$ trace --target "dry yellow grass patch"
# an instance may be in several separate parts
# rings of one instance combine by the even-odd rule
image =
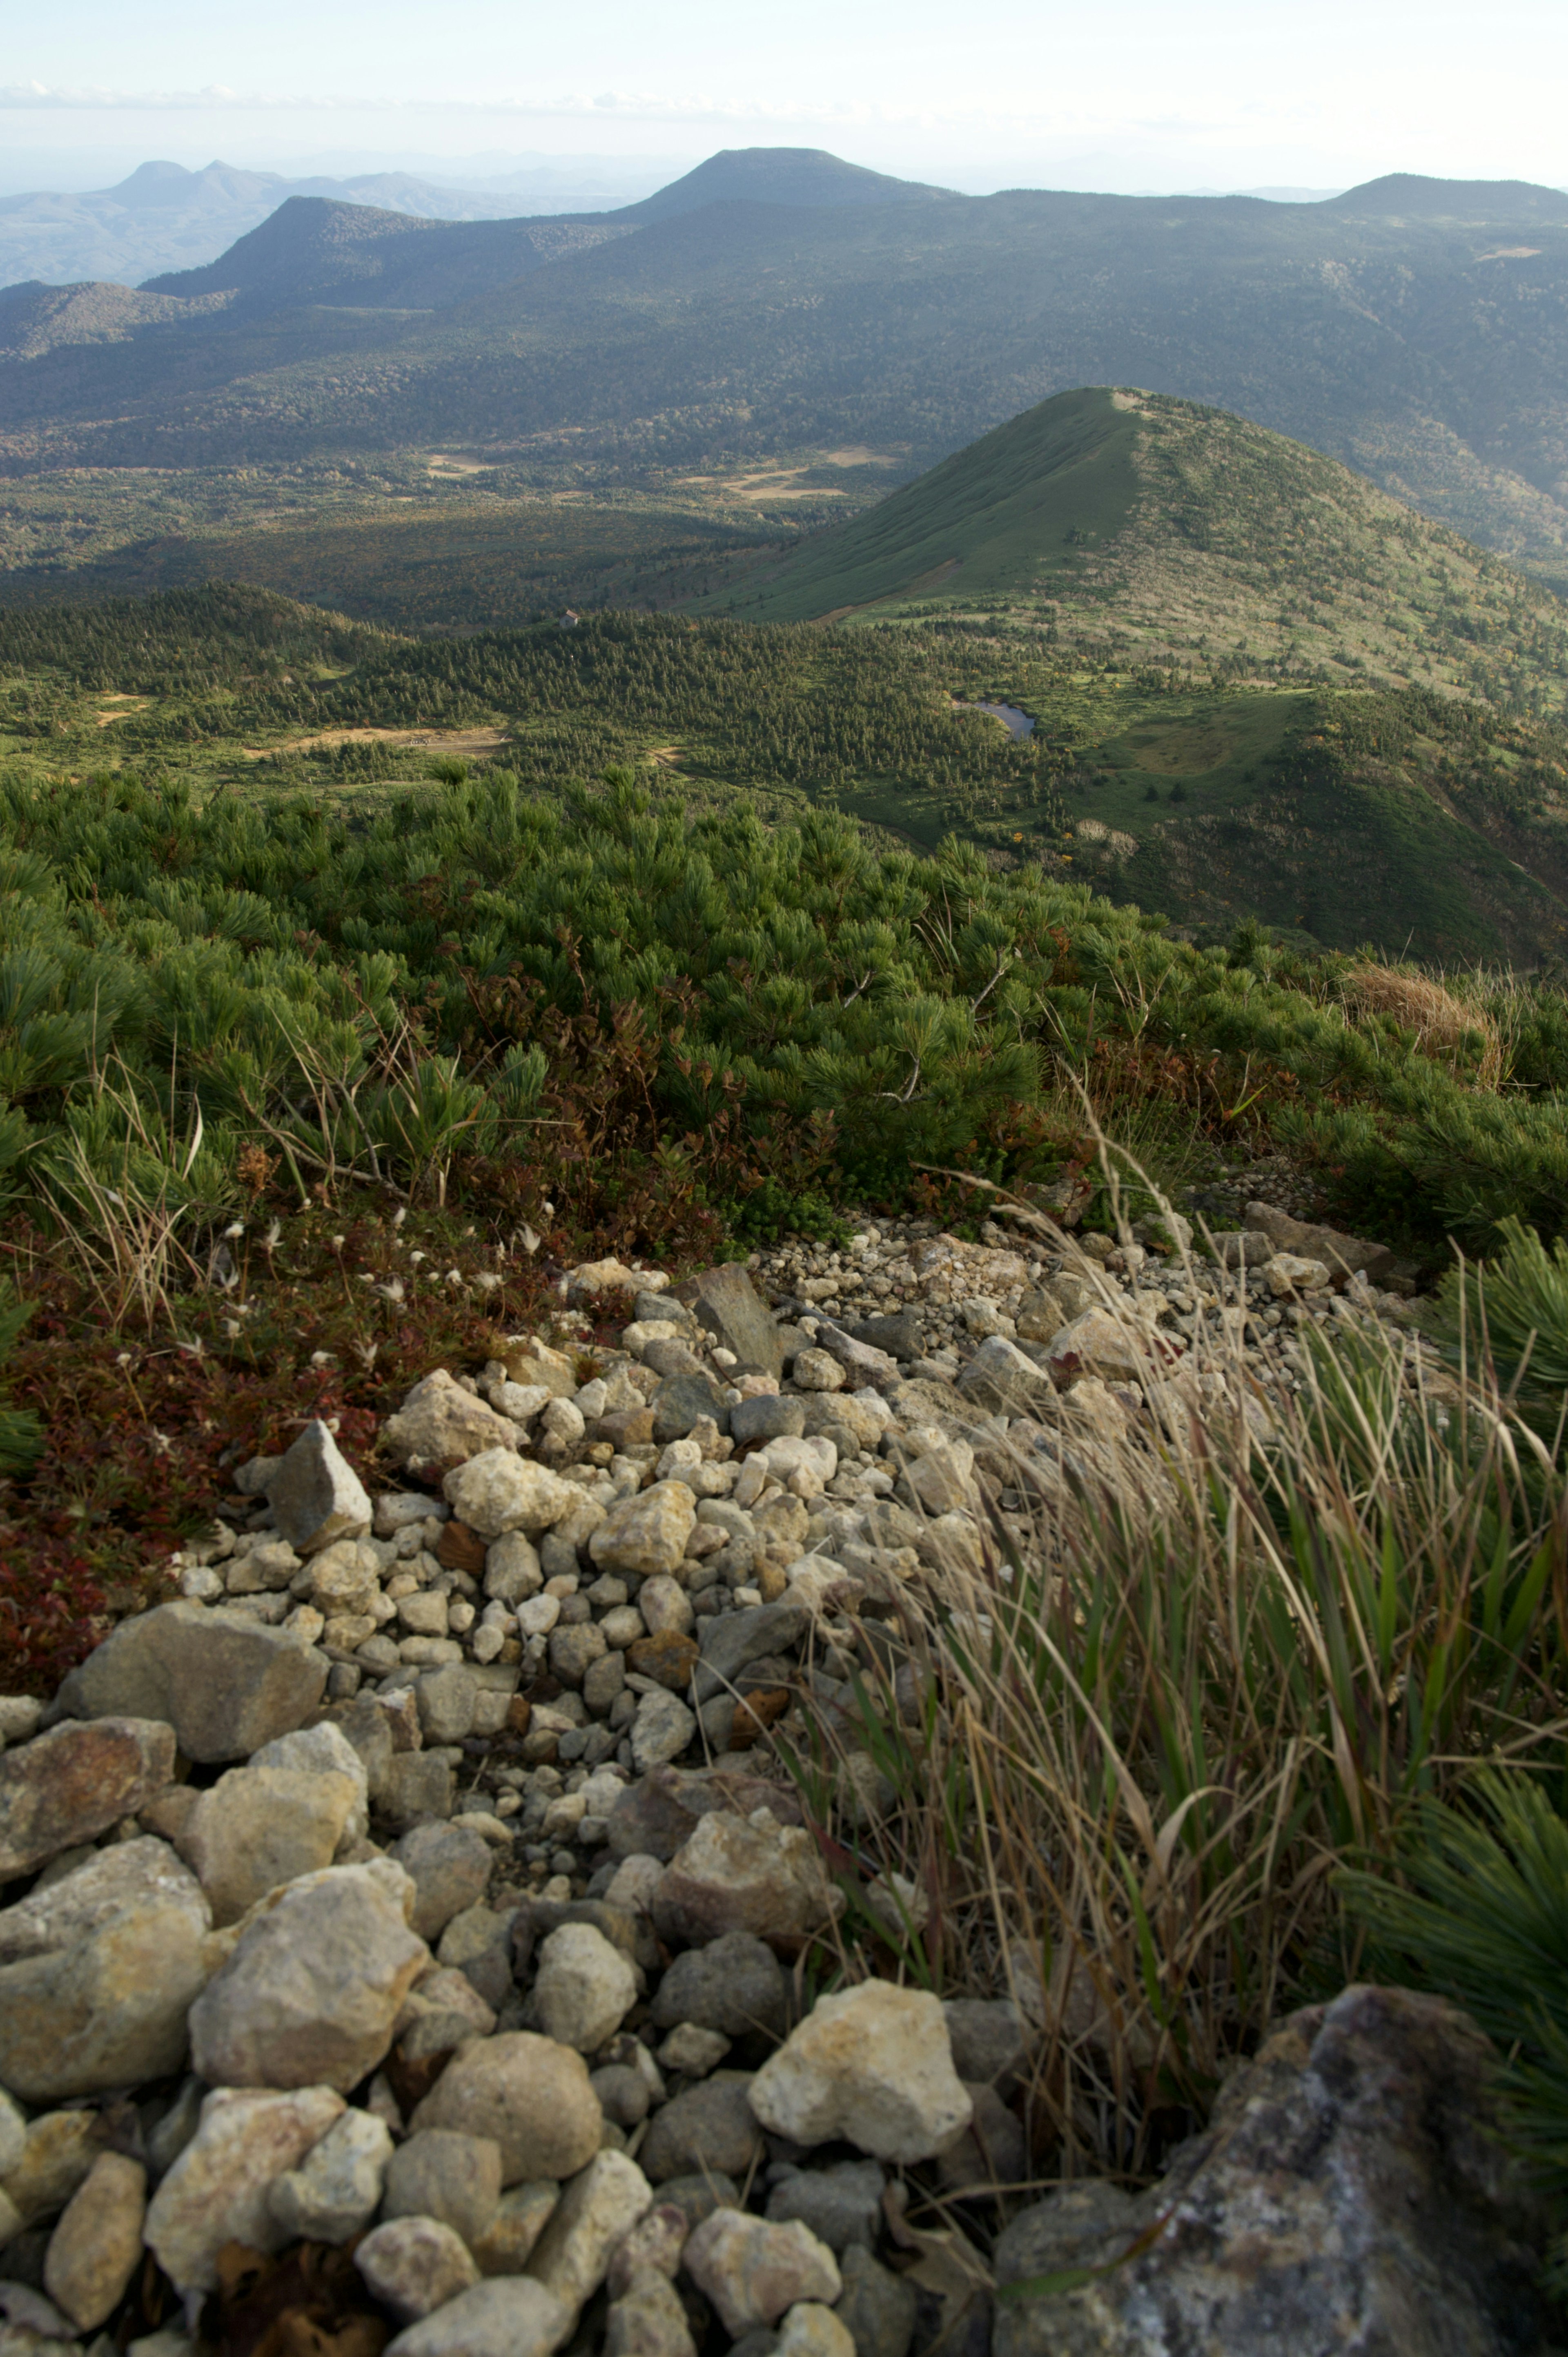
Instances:
[[[1467,1036],[1480,1035],[1485,1044],[1475,1079],[1477,1086],[1495,1090],[1503,1076],[1503,1044],[1493,1019],[1481,1009],[1464,1001],[1440,981],[1411,969],[1369,964],[1354,969],[1346,978],[1345,996],[1348,1006],[1359,1012],[1389,1015],[1415,1034],[1418,1050],[1436,1060],[1453,1060]]]

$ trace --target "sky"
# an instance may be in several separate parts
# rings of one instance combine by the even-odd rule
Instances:
[[[721,0],[446,1],[270,0],[265,9],[214,7],[209,0],[66,0],[13,19],[0,70],[0,172],[6,186],[93,186],[153,156],[196,167],[213,158],[280,169],[425,168],[588,156],[659,172],[726,146],[819,145],[877,168],[977,191],[1007,186],[1152,189],[1278,187],[1337,189],[1390,170],[1568,184],[1568,5],[1559,0],[1119,0],[1114,11],[1061,0],[993,0],[975,20],[939,0],[803,0],[765,10]]]

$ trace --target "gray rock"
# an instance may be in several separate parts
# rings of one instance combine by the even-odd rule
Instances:
[[[766,2215],[773,2221],[799,2218],[836,2255],[855,2244],[869,2251],[875,2247],[882,2220],[882,2199],[886,2181],[882,2169],[874,2161],[843,2162],[821,2169],[787,2168],[779,2171],[768,2198]]]
[[[671,1290],[671,1298],[689,1307],[701,1329],[746,1364],[778,1377],[783,1373],[783,1354],[775,1320],[744,1265],[731,1262],[707,1269]]]
[[[854,2338],[857,2357],[908,2357],[917,2320],[918,2296],[914,2286],[879,2264],[868,2250],[853,2244],[843,2251],[840,2263],[843,2289],[834,2311]]]
[[[956,2193],[1021,2186],[1030,2177],[1027,2144],[1021,2123],[991,2085],[976,2083],[967,2087],[974,2111],[968,2129],[940,2155],[936,2165],[943,2188]]]
[[[1011,2000],[957,1999],[944,2002],[943,2011],[957,2076],[966,2083],[1001,2084],[1004,2090],[1027,2061],[1029,2038],[1023,2018]]]
[[[526,2276],[499,2276],[462,2290],[389,2342],[385,2357],[549,2357],[569,2338],[575,2320],[574,2312],[537,2282]]]
[[[686,2272],[713,2303],[732,2340],[757,2324],[771,2326],[799,2301],[834,2302],[842,2292],[842,2279],[834,2257],[800,2221],[774,2224],[734,2210],[719,2209],[693,2231],[683,2254]]]
[[[607,2315],[604,2357],[695,2357],[695,2348],[683,2304],[671,2281],[660,2271],[648,2267],[633,2277],[621,2296],[611,2303]]]
[[[585,2053],[596,2052],[615,2033],[637,1999],[637,1975],[628,1957],[591,1923],[564,1923],[543,1940],[531,2006],[540,2029],[559,2043]]]
[[[667,2031],[686,2022],[736,2040],[756,2032],[772,2040],[783,2039],[789,2025],[789,1982],[778,1957],[764,1941],[737,1931],[721,1936],[703,1948],[687,1950],[675,1957],[661,1979],[651,2007],[655,2026]]]
[[[843,1367],[854,1389],[865,1386],[878,1388],[901,1381],[897,1360],[890,1353],[854,1340],[850,1333],[825,1318],[819,1322],[818,1346]]]
[[[472,1732],[478,1703],[478,1685],[473,1671],[461,1663],[448,1663],[422,1673],[415,1690],[421,1727],[426,1743],[435,1747],[460,1743]]]
[[[231,1770],[199,1796],[177,1836],[180,1851],[197,1873],[212,1906],[214,1922],[221,1927],[234,1923],[271,1890],[330,1864],[346,1836],[363,1837],[364,1783],[357,1757],[343,1745],[354,1771],[249,1765]]]
[[[663,1380],[705,1375],[706,1372],[702,1359],[692,1343],[676,1337],[655,1337],[645,1342],[641,1361]]]
[[[492,1859],[489,1845],[476,1832],[457,1822],[424,1822],[414,1826],[393,1846],[391,1854],[414,1881],[415,1896],[411,1929],[421,1938],[434,1944],[455,1916],[482,1900],[489,1883]]]
[[[639,1323],[660,1322],[674,1324],[690,1338],[696,1338],[702,1332],[690,1308],[667,1289],[663,1291],[641,1291],[635,1297],[633,1317]]]
[[[1259,1270],[1279,1249],[1273,1237],[1262,1229],[1254,1228],[1242,1231],[1224,1232],[1213,1237],[1213,1256],[1219,1265],[1232,1273],[1241,1269]]]
[[[413,1892],[400,1868],[379,1858],[369,1865],[331,1868],[290,1885],[244,1930],[229,1958],[189,2011],[193,2067],[209,2084],[231,2088],[352,2088],[383,2060],[392,2044],[393,2023],[416,1975],[428,1964],[429,1950],[408,1928],[403,1907]]]
[[[409,1751],[395,1754],[390,1763],[381,1806],[387,1818],[394,1827],[408,1827],[426,1820],[445,1820],[450,1816],[456,1793],[456,1774],[451,1761],[437,1752]]]
[[[383,2206],[384,2217],[431,2217],[449,2226],[471,2250],[491,2223],[501,2194],[501,2153],[493,2138],[471,2136],[459,2131],[426,2129],[414,2133],[393,2154],[386,2169]]]
[[[787,1652],[804,1632],[809,1616],[802,1606],[782,1601],[745,1610],[713,1616],[702,1626],[702,1656],[693,1676],[693,1698],[700,1706],[723,1691],[746,1664],[764,1655]]]
[[[1351,1986],[1331,2004],[1293,2015],[1223,2087],[1208,2131],[1187,2146],[1164,2181],[1135,2197],[1103,2182],[1069,2188],[1015,2218],[999,2239],[993,2266],[999,2287],[1069,2268],[1103,2269],[1070,2293],[997,2302],[995,2357],[1136,2357],[1191,2347],[1251,2357],[1290,2352],[1438,2352],[1492,2357],[1548,2344],[1552,2337],[1537,2283],[1541,2215],[1492,2135],[1494,2054],[1473,2023],[1444,2001],[1400,1990]]]
[[[801,1823],[800,1805],[790,1787],[738,1770],[689,1771],[671,1766],[654,1770],[626,1789],[611,1812],[607,1825],[610,1856],[618,1859],[636,1855],[669,1859],[684,1845],[703,1815],[719,1809],[746,1814],[767,1805],[781,1822]]]
[[[653,1417],[653,1440],[660,1446],[688,1437],[702,1417],[713,1417],[722,1434],[729,1431],[730,1408],[718,1383],[704,1372],[677,1374],[661,1381],[650,1402]]]
[[[853,1340],[900,1361],[913,1361],[922,1356],[925,1349],[922,1321],[918,1310],[908,1306],[896,1314],[878,1316],[848,1326],[845,1329]]]
[[[170,1727],[156,1715],[146,1717],[102,1717],[91,1723],[71,1720],[0,1755],[0,1883],[23,1875],[66,1848],[86,1844],[124,1817],[134,1814],[168,1784],[175,1770],[175,1738]]]
[[[503,2183],[564,2181],[587,2166],[599,2146],[604,2118],[581,2055],[545,2038],[526,2032],[501,2032],[458,2053],[413,2115],[413,2129],[439,2126],[492,2137],[501,2147]]]
[[[325,1690],[329,1663],[296,1631],[268,1627],[236,1610],[178,1601],[125,1620],[61,1684],[58,1704],[63,1717],[92,1720],[114,1716],[162,1720],[174,1727],[179,1749],[191,1760],[206,1762],[246,1758],[266,1742],[300,1726],[317,1709]]]
[[[710,2166],[742,2182],[765,2152],[765,2140],[747,2102],[750,2074],[723,2071],[670,2100],[657,2112],[639,2153],[639,2162],[650,2183],[660,2185]]]
[[[648,2115],[651,2101],[651,2087],[644,2074],[628,2063],[607,2064],[592,2072],[590,2081],[606,2117],[627,2133],[638,2127]]]
[[[270,2215],[288,2239],[300,2238],[338,2246],[367,2227],[380,2203],[388,2164],[394,2151],[387,2123],[366,2110],[347,2110],[307,2155],[301,2167],[274,2179],[268,2191]]]
[[[696,1733],[696,1717],[675,1694],[660,1687],[639,1697],[636,1714],[629,1729],[633,1768],[639,1776],[675,1760],[687,1749]]]
[[[695,2227],[720,2207],[738,2207],[739,2192],[734,2182],[719,2170],[664,2180],[659,2189],[659,2206],[679,2208],[691,2229]]]
[[[512,1607],[539,1591],[544,1577],[540,1551],[521,1530],[508,1532],[492,1543],[487,1552],[484,1585],[485,1597]],[[554,1534],[549,1534],[543,1544],[554,1544]]]
[[[462,2241],[451,2227],[431,2217],[397,2217],[378,2226],[356,2246],[354,2263],[371,2295],[403,2322],[413,2323],[446,2307],[478,2283],[478,2269]]]
[[[1249,1228],[1267,1233],[1273,1240],[1275,1250],[1326,1263],[1338,1282],[1350,1274],[1364,1272],[1373,1281],[1391,1269],[1395,1256],[1391,1247],[1352,1237],[1325,1226],[1303,1222],[1268,1204],[1254,1200],[1246,1206],[1245,1216]]]
[[[606,1657],[608,1649],[602,1631],[596,1623],[590,1620],[557,1627],[550,1632],[548,1643],[549,1672],[563,1685],[580,1690],[590,1667]]]
[[[999,1334],[987,1337],[958,1375],[957,1390],[962,1397],[989,1411],[1020,1415],[1056,1396],[1052,1380],[1017,1344]]]
[[[640,2169],[625,2153],[608,2148],[600,2151],[585,2169],[565,2188],[530,2260],[530,2272],[575,2313],[586,2304],[604,2280],[616,2248],[652,2206],[652,2190]]]
[[[779,1825],[758,1811],[755,1822],[715,1812],[703,1818],[691,1837],[667,1867],[652,1896],[650,1912],[660,1937],[670,1946],[699,1945],[738,1930],[771,1939],[801,1939],[821,1929],[843,1902],[828,1882],[814,1837],[800,1827]]]
[[[730,1409],[730,1433],[737,1444],[764,1443],[779,1437],[803,1437],[806,1424],[806,1405],[799,1397],[765,1394],[757,1397],[744,1399]]]
[[[315,1552],[342,1539],[360,1539],[371,1531],[373,1512],[371,1499],[324,1422],[313,1418],[269,1473],[264,1487],[280,1535],[302,1555]]]

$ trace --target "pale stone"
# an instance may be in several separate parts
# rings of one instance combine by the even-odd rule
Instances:
[[[217,2285],[216,2259],[225,2244],[235,2241],[264,2255],[281,2248],[288,2236],[268,2208],[273,2180],[297,2167],[344,2111],[343,2097],[331,2088],[316,2084],[280,2093],[219,2086],[203,2103],[199,2130],[159,2185],[147,2210],[145,2238],[168,2276],[181,2291],[211,2291]]]
[[[495,2140],[450,2130],[422,2128],[399,2147],[386,2173],[383,2209],[385,2217],[413,2216],[435,2218],[451,2228],[470,2250],[494,2217],[500,2198],[501,2155]]]
[[[485,2233],[470,2247],[482,2274],[489,2276],[521,2274],[559,2200],[560,2187],[549,2180],[518,2185],[504,2192]]]
[[[856,2357],[856,2345],[852,2335],[832,2309],[819,2301],[801,2301],[787,2311],[780,2327],[774,2357]]]
[[[604,2357],[695,2357],[695,2347],[683,2304],[670,2277],[656,2268],[645,2268],[632,2277],[622,2294],[613,2301],[607,2315]]]
[[[744,1932],[764,1938],[803,1937],[821,1928],[841,1903],[828,1881],[816,1844],[803,1828],[758,1824],[715,1810],[700,1820],[693,1834],[670,1862],[650,1907],[655,1927],[669,1946],[698,1946],[728,1932]]]
[[[1288,1299],[1301,1294],[1320,1291],[1329,1286],[1331,1271],[1324,1262],[1288,1252],[1276,1252],[1264,1263],[1262,1274],[1275,1299]]]
[[[965,2130],[972,2115],[973,2102],[953,2071],[948,2031],[940,2002],[934,1996],[875,1980],[822,1999],[755,2077],[749,2093],[752,2109],[765,2128],[806,2147],[843,2138],[880,2158],[908,2165],[939,2154]]]
[[[311,1559],[304,1577],[308,1580],[311,1603],[328,1618],[372,1615],[372,1608],[380,1595],[381,1561],[374,1545],[353,1539],[343,1539],[329,1544]]]
[[[929,1515],[940,1516],[964,1509],[975,1501],[972,1478],[974,1452],[968,1443],[959,1440],[945,1440],[903,1463],[903,1478],[919,1503]]]
[[[834,2255],[800,2221],[768,2222],[729,2207],[719,2207],[695,2229],[686,2244],[682,2264],[713,2305],[733,2341],[755,2327],[770,2325],[800,2300],[832,2303],[839,2298],[843,2283]]]
[[[413,1884],[391,1860],[379,1859],[367,1866],[335,1867],[303,1878],[264,1902],[242,1931],[231,1956],[190,2010],[193,2066],[208,2083],[231,2087],[334,2086],[346,2093],[378,2065],[391,2047],[393,2023],[415,1975],[429,1964],[429,1949],[408,1928],[405,1911],[414,1904]]]
[[[799,1390],[821,1393],[837,1392],[844,1388],[848,1379],[843,1366],[826,1351],[815,1347],[797,1352],[792,1364],[792,1378]]]
[[[0,1695],[0,1747],[28,1740],[37,1733],[44,1705],[37,1696]]]
[[[543,1583],[543,1575],[537,1550],[522,1530],[505,1533],[487,1549],[484,1590],[486,1598],[513,1608],[538,1593]]]
[[[363,1783],[338,1772],[249,1766],[230,1770],[200,1796],[187,1821],[179,1841],[179,1850],[196,1872],[211,1904],[214,1922],[222,1927],[238,1921],[256,1901],[281,1886],[329,1865],[362,1803]]]
[[[395,2147],[386,2122],[366,2110],[349,2109],[341,2115],[307,2156],[302,2168],[283,2173],[274,2180],[269,2192],[270,2214],[289,2239],[301,2238],[334,2245],[349,2242],[368,2225],[381,2201],[387,2167]]]
[[[575,2316],[539,2284],[525,2276],[488,2280],[470,2287],[409,2328],[390,2343],[384,2357],[549,2357],[571,2336]]]
[[[639,1776],[682,1755],[698,1731],[696,1716],[675,1694],[661,1688],[641,1695],[629,1729],[633,1770]]]
[[[1047,1351],[1050,1372],[1057,1382],[1064,1384],[1081,1372],[1095,1375],[1109,1382],[1135,1382],[1149,1374],[1148,1346],[1137,1329],[1099,1308],[1084,1311],[1051,1340]]]
[[[393,1458],[419,1479],[432,1479],[457,1468],[482,1452],[518,1448],[518,1426],[456,1383],[446,1369],[436,1369],[407,1394],[399,1411],[382,1426],[380,1438]]]
[[[607,2287],[611,2300],[618,2300],[628,2295],[636,2278],[650,2272],[660,2275],[672,2284],[678,2274],[690,2226],[684,2212],[675,2202],[660,2201],[641,2218],[615,2249],[607,2276]]]
[[[547,2036],[585,2054],[594,2052],[613,2036],[637,2000],[637,1975],[629,1960],[590,1923],[566,1923],[549,1934],[539,1951],[538,1973],[532,1994],[532,2007],[539,2029]]]
[[[4,2181],[20,2165],[27,2144],[27,2124],[19,2108],[8,2093],[0,2088],[0,2181]]]
[[[478,2268],[461,2239],[450,2226],[427,2216],[405,2216],[386,2221],[373,2230],[355,2247],[354,2262],[370,2292],[404,2324],[413,2323],[443,2307],[479,2282]]]
[[[489,1448],[446,1475],[442,1487],[456,1515],[482,1537],[492,1541],[513,1530],[542,1531],[560,1520],[579,1501],[580,1490],[543,1467],[518,1456],[514,1449]]]
[[[688,2022],[680,2025],[665,2038],[659,2050],[659,2061],[664,2070],[693,2079],[702,2079],[713,2072],[729,2052],[732,2041],[722,2033]]]
[[[395,1844],[390,1854],[413,1878],[416,1893],[411,1928],[425,1941],[436,1941],[456,1916],[482,1900],[489,1882],[491,1862],[488,1845],[477,1830],[457,1822],[428,1822],[414,1826]]]
[[[691,1633],[695,1617],[691,1599],[677,1579],[664,1573],[645,1578],[636,1598],[644,1626],[650,1636],[668,1632],[680,1635]]]
[[[342,1455],[327,1424],[313,1418],[269,1473],[264,1487],[280,1535],[304,1555],[343,1539],[357,1539],[371,1531],[372,1504],[360,1480]]]
[[[95,2093],[170,2075],[180,2069],[187,2047],[187,2013],[217,1963],[209,1904],[197,1881],[165,1843],[144,1837],[93,1857],[66,1878],[0,1914],[0,1956],[16,1959],[0,1964],[0,2083],[30,2104]]]
[[[89,2109],[45,2113],[28,2125],[22,2158],[6,2174],[4,2191],[23,2224],[61,2211],[85,2179],[102,2148],[95,2134],[96,2115]]]
[[[58,1704],[65,1717],[94,1720],[119,1715],[162,1720],[174,1727],[179,1749],[194,1761],[211,1762],[247,1758],[274,1737],[295,1728],[316,1710],[325,1690],[329,1663],[295,1632],[269,1627],[235,1609],[179,1601],[126,1620],[62,1683]]]
[[[585,2304],[603,2281],[617,2246],[653,2205],[653,2190],[636,2163],[620,2151],[604,2150],[564,2188],[559,2202],[529,2262],[529,2272],[575,2313]]]
[[[658,1482],[613,1507],[587,1541],[594,1563],[606,1572],[627,1571],[647,1577],[672,1573],[681,1562],[696,1519],[696,1498],[685,1482],[671,1480]]]
[[[44,2281],[48,2295],[82,2333],[96,2331],[118,2305],[142,2256],[147,2176],[142,2164],[119,2153],[103,2152],[72,2198],[52,2234],[45,2262]]]
[[[503,2032],[457,2053],[413,2115],[413,2128],[449,2127],[472,2135],[492,2136],[501,2148],[503,2184],[550,2179],[559,2182],[575,2176],[593,2158],[599,2146],[604,2116],[582,2055],[549,2039],[528,2032]]]
[[[1051,1375],[1009,1339],[995,1332],[987,1338],[959,1373],[956,1388],[960,1395],[987,1409],[1015,1414],[1026,1413],[1051,1395],[1053,1389]],[[1049,1340],[1061,1331],[1068,1321],[1058,1317],[1042,1340]]]
[[[125,1816],[133,1815],[169,1783],[175,1766],[175,1740],[172,1729],[156,1717],[114,1717],[67,1722],[0,1756],[0,1883],[19,1877],[66,1848],[84,1845]]]

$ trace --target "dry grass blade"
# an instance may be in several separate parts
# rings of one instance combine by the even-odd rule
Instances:
[[[1467,1003],[1436,977],[1412,969],[1368,963],[1353,969],[1344,979],[1346,1003],[1358,1011],[1392,1016],[1402,1027],[1415,1033],[1417,1049],[1432,1057],[1454,1062],[1466,1042],[1481,1041],[1481,1055],[1474,1075],[1477,1087],[1494,1091],[1504,1078],[1504,1046],[1498,1027],[1486,1008]]]

